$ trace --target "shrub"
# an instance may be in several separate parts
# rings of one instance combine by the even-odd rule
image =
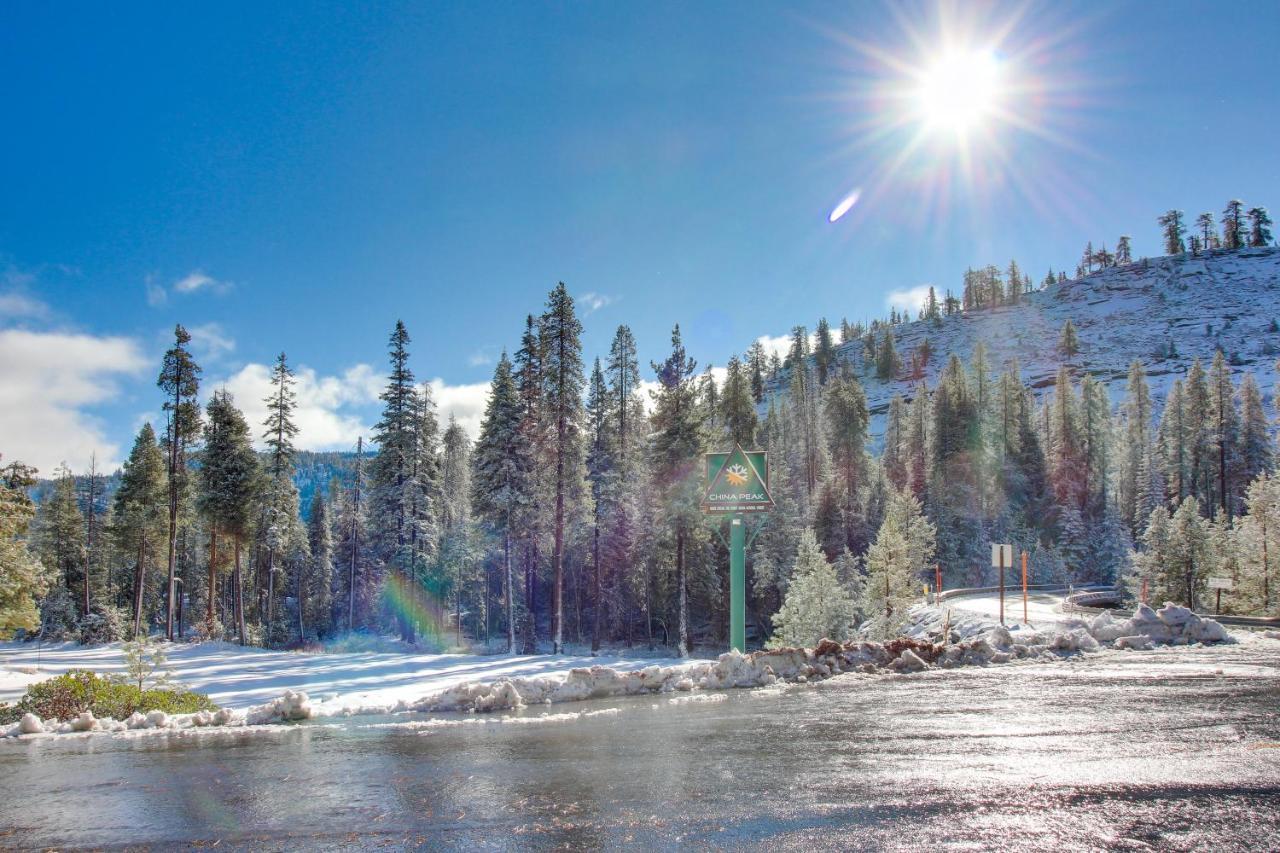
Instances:
[[[100,718],[108,717],[123,720],[135,712],[145,713],[152,710],[160,710],[170,714],[191,713],[203,710],[217,710],[217,706],[204,694],[182,689],[142,689],[117,679],[101,677],[87,670],[72,670],[64,674],[30,686],[25,696],[17,704],[0,706],[0,723],[14,723],[25,713],[32,713],[44,720],[68,720],[87,710]]]
[[[40,603],[40,621],[39,637],[45,641],[57,641],[72,640],[76,638],[79,615],[76,603],[65,588],[59,586],[52,589]]]
[[[129,630],[129,618],[123,609],[109,606],[95,606],[92,612],[81,619],[79,626],[80,635],[79,640],[82,645],[100,644],[119,641],[126,636]]]

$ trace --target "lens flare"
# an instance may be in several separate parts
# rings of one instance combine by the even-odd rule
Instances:
[[[838,203],[829,215],[828,220],[831,223],[838,221],[856,205],[860,197],[861,193],[861,189],[855,189]]]

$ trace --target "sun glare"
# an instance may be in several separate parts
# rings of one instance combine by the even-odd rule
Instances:
[[[996,57],[988,50],[947,53],[921,73],[916,94],[920,120],[929,128],[963,134],[979,125],[996,110],[999,94],[1000,68]]]

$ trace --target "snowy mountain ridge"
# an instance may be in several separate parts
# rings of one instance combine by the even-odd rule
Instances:
[[[985,342],[992,374],[1002,372],[1011,360],[1016,360],[1023,380],[1041,398],[1052,391],[1059,366],[1067,363],[1077,380],[1088,372],[1107,387],[1114,405],[1122,399],[1130,363],[1137,358],[1144,365],[1158,413],[1173,380],[1187,371],[1197,356],[1207,366],[1219,348],[1225,353],[1237,384],[1244,372],[1252,372],[1269,400],[1274,382],[1273,367],[1280,352],[1280,331],[1272,331],[1273,318],[1280,318],[1280,248],[1261,247],[1161,257],[1110,268],[1022,295],[1019,302],[943,317],[939,323],[921,319],[893,326],[895,347],[905,369],[893,380],[878,380],[873,359],[866,359],[861,339],[839,345],[836,365],[849,364],[863,384],[872,416],[871,433],[878,438],[883,433],[884,417],[894,394],[909,400],[920,386],[907,372],[911,352],[927,339],[933,352],[922,374],[931,389],[953,352],[967,365],[976,342]],[[1057,349],[1062,327],[1069,318],[1076,329],[1081,349],[1073,358],[1065,358]],[[788,379],[784,372],[770,387],[770,394],[785,391]]]

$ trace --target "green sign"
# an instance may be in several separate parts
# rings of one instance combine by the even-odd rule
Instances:
[[[774,506],[768,487],[768,455],[766,451],[745,451],[738,445],[729,453],[706,453],[706,489],[702,503],[703,512],[714,514],[732,514],[758,512],[766,512]]]

